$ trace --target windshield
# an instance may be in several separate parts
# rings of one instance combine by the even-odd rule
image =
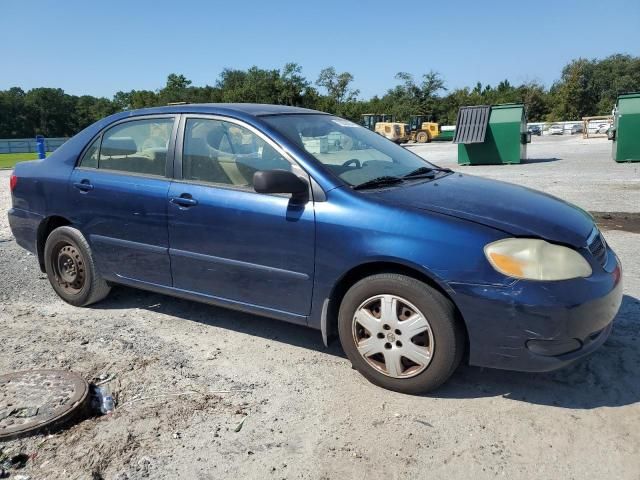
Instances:
[[[313,156],[335,175],[351,186],[362,185],[375,179],[394,177],[400,178],[413,173],[420,169],[432,169],[436,167],[420,157],[397,145],[377,134],[352,122],[331,115],[315,114],[265,116],[262,120],[296,143]]]

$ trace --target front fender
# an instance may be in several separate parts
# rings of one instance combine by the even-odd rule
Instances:
[[[327,202],[316,202],[316,268],[312,312],[309,322],[310,326],[320,328],[322,315],[322,306],[340,280],[352,270],[366,264],[385,263],[399,265],[421,273],[453,295],[449,282],[463,282],[477,284],[503,285],[512,281],[494,270],[484,256],[483,248],[488,243],[505,237],[506,233],[476,223],[441,214],[391,206],[342,189],[329,191]]]

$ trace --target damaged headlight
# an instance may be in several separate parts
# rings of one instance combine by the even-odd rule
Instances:
[[[489,263],[499,272],[508,276],[523,279],[551,281],[556,280],[563,280],[581,277],[587,277],[592,274],[592,270],[585,258],[576,251],[570,248],[554,244],[538,239],[529,239],[511,238],[493,242],[485,246],[484,251]]]

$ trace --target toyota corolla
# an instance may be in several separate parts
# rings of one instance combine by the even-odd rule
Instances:
[[[463,359],[472,365],[524,371],[546,371],[561,367],[593,351],[607,339],[622,296],[621,264],[588,213],[549,195],[526,188],[440,168],[363,127],[331,115],[294,107],[244,104],[174,105],[119,113],[86,128],[45,159],[19,163],[10,179],[12,203],[8,218],[17,243],[35,254],[57,295],[78,308],[102,300],[117,283],[304,325],[321,331],[325,344],[337,335],[349,360],[371,383],[406,393],[431,391],[447,380]]]

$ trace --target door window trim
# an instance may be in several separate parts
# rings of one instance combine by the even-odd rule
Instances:
[[[103,128],[95,135],[91,139],[82,150],[76,161],[75,169],[100,172],[101,171],[116,174],[163,179],[172,179],[174,175],[175,155],[176,140],[181,118],[181,114],[172,113],[170,114],[160,114],[140,115],[121,119],[111,123]],[[133,172],[129,172],[121,170],[99,169],[99,160],[104,134],[114,127],[126,123],[144,120],[153,120],[155,119],[173,119],[173,124],[169,140],[164,176],[144,173]],[[98,167],[83,167],[80,163],[86,152],[94,141],[99,138],[98,159]]]

